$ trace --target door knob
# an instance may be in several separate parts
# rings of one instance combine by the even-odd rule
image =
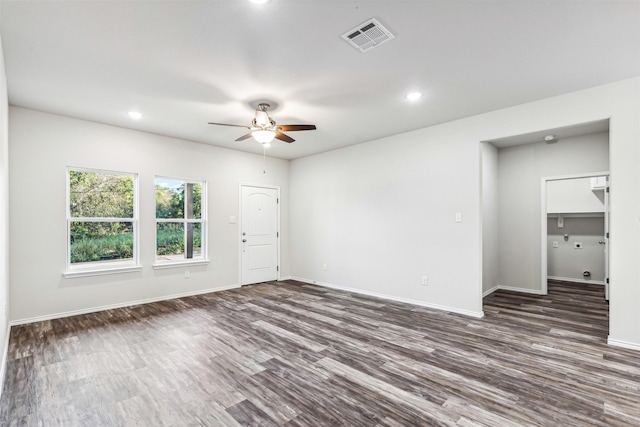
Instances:
[[[244,244],[247,240],[248,239],[243,239],[242,241]]]

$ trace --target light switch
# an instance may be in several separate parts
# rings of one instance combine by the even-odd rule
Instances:
[[[559,246],[559,245],[558,241],[553,241],[553,248],[558,248]]]
[[[231,224],[235,224],[236,222],[236,217],[234,216],[230,216],[229,219],[229,223]]]
[[[455,220],[457,223],[461,223],[462,221],[462,213],[456,213],[455,216]]]

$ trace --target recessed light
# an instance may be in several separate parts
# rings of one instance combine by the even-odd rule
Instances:
[[[544,136],[544,140],[548,142],[553,141],[556,139],[556,135],[552,134],[547,134],[549,135]]]
[[[258,4],[264,4],[268,2],[270,0],[249,0],[253,3]]]
[[[414,92],[410,92],[406,94],[406,99],[410,101],[415,101],[419,100],[422,96],[423,95],[421,92],[415,91]]]
[[[143,116],[140,112],[134,111],[129,111],[128,114],[129,117],[134,120],[140,120]]]

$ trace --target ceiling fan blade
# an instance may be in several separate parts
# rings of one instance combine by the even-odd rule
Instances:
[[[252,128],[250,126],[242,125],[229,124],[221,123],[210,122],[207,124],[214,125],[229,126],[234,127],[238,127],[250,129]]]
[[[276,132],[275,137],[275,138],[283,141],[289,143],[291,143],[295,141],[294,139],[286,135],[281,132]]]
[[[302,124],[300,125],[278,125],[277,128],[278,131],[286,132],[295,131],[316,130],[316,126],[314,125]]]
[[[247,133],[249,134],[246,134],[236,139],[235,141],[242,141],[247,139],[251,137],[252,137],[252,133]]]

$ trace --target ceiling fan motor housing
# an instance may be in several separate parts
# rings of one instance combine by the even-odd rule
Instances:
[[[263,128],[272,126],[272,121],[267,112],[263,110],[258,110],[256,111],[255,120],[255,125],[258,127]]]

